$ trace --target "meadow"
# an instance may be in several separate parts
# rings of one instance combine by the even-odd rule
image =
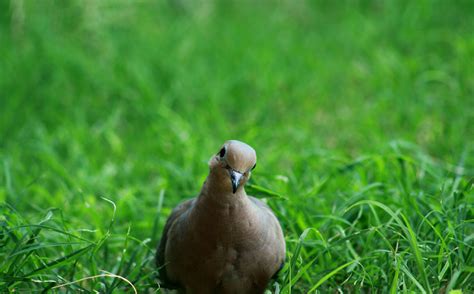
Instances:
[[[277,281],[268,286],[271,293],[473,293],[474,285],[474,1],[425,0],[421,1],[204,1],[168,0],[38,1],[0,0],[0,292],[35,293],[160,293],[153,256],[167,216],[178,202],[196,196],[207,174],[207,161],[227,139],[240,139],[257,149],[258,163],[246,192],[267,201],[280,219],[287,241],[287,261]]]

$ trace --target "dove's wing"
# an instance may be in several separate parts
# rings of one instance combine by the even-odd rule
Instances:
[[[281,227],[274,213],[268,205],[260,200],[252,196],[248,196],[252,203],[253,203],[260,209],[260,213],[263,213],[269,215],[269,218],[262,218],[269,220],[267,224],[269,230],[271,230],[275,233],[269,235],[274,237],[266,242],[272,244],[270,252],[266,253],[274,256],[278,262],[273,261],[272,263],[267,265],[269,269],[270,268],[274,268],[273,278],[276,278],[279,272],[282,268],[284,264],[285,258],[286,245]]]
[[[184,201],[184,202],[180,203],[176,208],[174,208],[172,212],[168,218],[164,228],[160,242],[157,250],[156,257],[156,263],[158,267],[159,271],[160,279],[164,285],[163,286],[170,288],[176,288],[180,286],[171,282],[168,278],[166,274],[165,256],[166,246],[168,238],[168,233],[175,221],[193,205],[195,198]]]

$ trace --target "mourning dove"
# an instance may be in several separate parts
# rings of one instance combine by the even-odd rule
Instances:
[[[252,147],[240,141],[232,140],[226,142],[217,154],[210,159],[209,164],[210,171],[198,197],[183,202],[174,209],[168,219],[157,252],[157,264],[160,269],[160,277],[165,286],[177,288],[186,293],[263,293],[270,280],[282,267],[285,257],[285,243],[281,227],[277,219],[269,207],[259,200],[246,194],[244,186],[256,164],[256,152]]]

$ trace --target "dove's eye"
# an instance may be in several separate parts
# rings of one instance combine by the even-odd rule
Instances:
[[[225,147],[221,147],[223,148],[219,151],[218,155],[222,158],[224,157],[226,152],[226,148]]]

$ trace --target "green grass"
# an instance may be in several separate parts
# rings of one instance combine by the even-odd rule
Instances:
[[[127,282],[110,274],[126,278],[141,294],[157,290],[153,257],[166,217],[177,203],[197,194],[207,173],[207,161],[226,139],[241,139],[256,148],[259,162],[247,191],[267,199],[284,228],[288,248],[286,264],[278,282],[270,290],[285,293],[305,293],[309,292],[444,293],[458,289],[466,293],[474,292],[474,25],[472,1],[267,1],[206,1],[201,6],[191,1],[25,1],[0,1],[0,292],[134,292]]]

